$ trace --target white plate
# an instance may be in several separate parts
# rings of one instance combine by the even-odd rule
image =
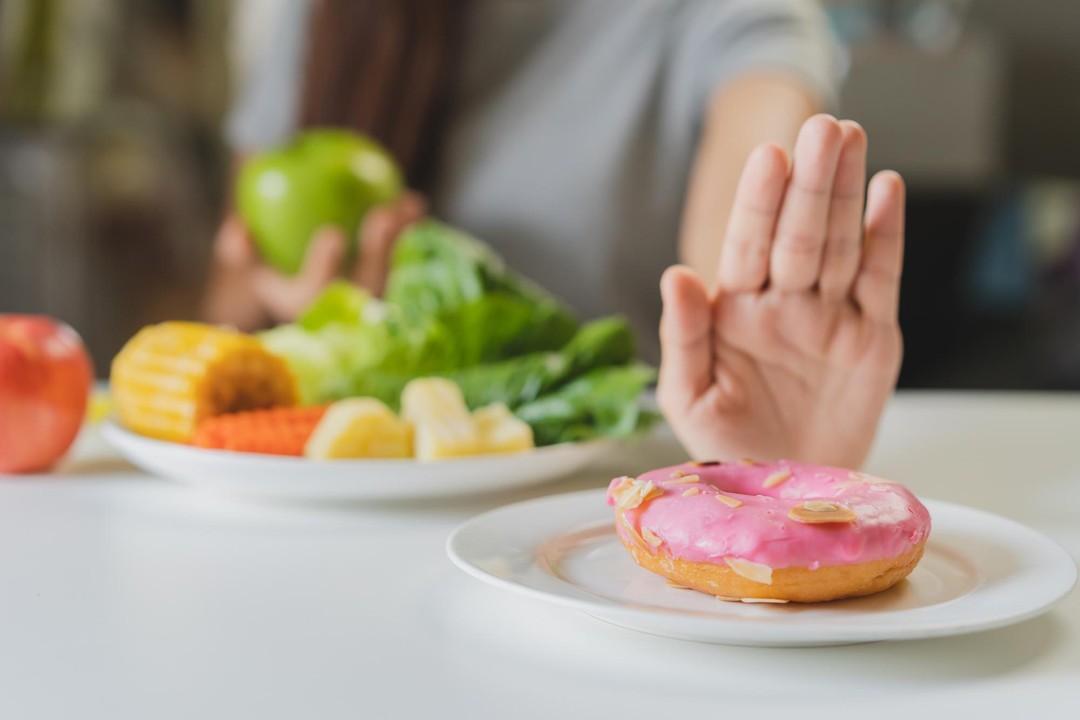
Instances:
[[[424,498],[502,490],[540,483],[573,473],[595,460],[610,448],[609,442],[572,443],[550,446],[523,453],[469,457],[427,462],[408,459],[315,461],[301,458],[205,449],[142,437],[106,420],[101,426],[102,435],[127,460],[151,474],[185,483],[232,493],[296,499],[395,499]]]
[[[888,591],[869,597],[809,605],[750,605],[721,601],[701,593],[670,587],[663,578],[635,565],[614,533],[613,512],[605,503],[603,489],[533,499],[485,513],[460,526],[448,539],[447,550],[454,562],[469,574],[499,587],[578,609],[613,624],[656,635],[723,644],[765,646],[817,646],[944,636],[985,630],[1021,621],[1042,613],[1066,595],[1077,579],[1077,566],[1065,550],[1038,532],[1006,518],[951,503],[927,501],[934,525],[923,560],[909,578]]]

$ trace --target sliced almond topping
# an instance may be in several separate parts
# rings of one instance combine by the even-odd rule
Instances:
[[[741,603],[752,604],[786,604],[791,601],[785,599],[763,598],[745,597],[747,598],[741,598]]]
[[[639,547],[646,548],[646,543],[642,537],[624,515],[619,515],[620,519],[624,529],[638,545]]]
[[[771,488],[783,483],[792,477],[792,472],[788,469],[783,469],[770,474],[763,482],[763,488]]]
[[[697,487],[693,487],[685,490],[682,494],[683,497],[698,495],[701,493],[701,489]]]
[[[646,481],[642,489],[642,503],[646,502],[654,498],[662,496],[664,493],[663,489],[654,485],[651,481]]]
[[[772,568],[766,565],[739,558],[731,557],[725,557],[724,561],[735,573],[749,580],[762,584],[772,585]]]
[[[617,478],[618,482],[609,490],[610,494],[616,501],[631,485],[636,479],[628,476],[624,476]]]
[[[676,471],[671,472],[669,477],[674,479],[681,478],[687,475],[687,473],[683,471],[679,470],[674,470]]]
[[[685,475],[675,480],[671,480],[666,483],[669,485],[673,485],[690,484],[700,482],[700,476],[695,474],[691,474],[689,475]]]
[[[663,542],[662,538],[661,538],[649,529],[643,527],[641,530],[641,535],[645,542],[653,548],[659,547]]]
[[[663,494],[663,490],[655,486],[651,481],[635,479],[615,496],[616,505],[619,509],[626,510],[637,508],[645,502]]]
[[[751,458],[741,458],[738,460],[738,464],[748,466],[757,466],[759,463],[755,460]]]
[[[733,497],[727,495],[721,494],[716,494],[716,499],[728,506],[734,508],[742,506],[743,502]]]
[[[890,484],[897,484],[882,477],[858,471],[849,471],[849,477],[853,480],[865,484],[879,484],[883,483]]]
[[[850,508],[831,502],[819,501],[808,501],[793,507],[788,512],[788,517],[798,522],[809,524],[838,523],[846,523],[855,521],[858,517]]]

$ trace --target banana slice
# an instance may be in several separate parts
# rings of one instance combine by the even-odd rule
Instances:
[[[500,402],[477,409],[472,415],[480,436],[481,451],[485,453],[509,453],[525,451],[534,448],[534,439],[531,427],[511,413],[507,406]]]
[[[412,430],[409,424],[399,418],[383,403],[373,398],[354,398],[340,401],[332,405],[317,426],[306,444],[304,453],[307,458],[316,459],[376,458],[404,458],[412,456]]]
[[[460,388],[453,382],[442,378],[421,378],[409,382],[402,392],[402,416],[414,427],[414,447],[416,457],[421,460],[432,460],[477,454],[482,452],[480,433],[464,401]]]

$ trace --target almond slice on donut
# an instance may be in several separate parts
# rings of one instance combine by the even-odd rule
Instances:
[[[700,476],[696,474],[680,474],[676,479],[670,480],[665,484],[672,485],[690,484],[700,482]]]
[[[701,489],[697,487],[692,487],[683,491],[682,496],[685,497],[701,494]]]
[[[632,479],[628,484],[617,486],[613,492],[617,508],[624,510],[635,509],[645,502],[663,494],[663,490],[655,485],[650,481],[644,481],[637,479]]]
[[[742,506],[744,503],[736,498],[720,493],[716,493],[715,498],[729,507],[736,508]]]
[[[790,469],[783,469],[773,473],[766,477],[762,484],[762,488],[772,488],[785,482],[792,477],[792,473]]]
[[[619,518],[623,527],[639,547],[644,548],[648,547],[645,541],[639,532],[635,529],[631,523],[625,516],[620,514]]]
[[[808,524],[841,523],[848,523],[856,520],[857,516],[851,509],[833,502],[817,500],[812,500],[793,507],[787,513],[789,518],[798,522]]]
[[[618,482],[610,491],[611,496],[616,499],[630,487],[635,480],[635,478],[628,476],[622,476],[617,478]]]
[[[741,458],[737,461],[739,465],[750,466],[755,466],[759,465],[758,461],[751,458],[747,458],[743,457],[745,458]]]
[[[865,484],[877,484],[882,483],[895,484],[890,481],[881,477],[859,471],[849,471],[849,479]]]
[[[773,571],[771,567],[763,564],[739,558],[731,557],[725,557],[724,562],[738,575],[754,582],[762,584],[771,585]]]
[[[647,528],[642,527],[641,530],[641,536],[648,545],[654,548],[658,547],[663,543],[663,539]]]
[[[786,604],[791,601],[785,599],[765,598],[745,597],[741,598],[716,595],[716,599],[726,602],[752,604]]]
[[[765,598],[745,597],[740,599],[740,602],[747,604],[786,604],[790,602],[788,599]]]
[[[832,486],[836,491],[858,486],[870,486],[887,485],[894,486],[900,484],[893,481],[874,475],[858,471],[850,471],[848,474],[849,480],[836,483]]]

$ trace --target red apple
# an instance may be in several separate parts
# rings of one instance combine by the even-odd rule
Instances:
[[[45,316],[0,314],[0,473],[35,472],[49,468],[67,451],[77,435],[85,416],[88,397],[93,378],[92,362],[78,334],[69,326]]]

